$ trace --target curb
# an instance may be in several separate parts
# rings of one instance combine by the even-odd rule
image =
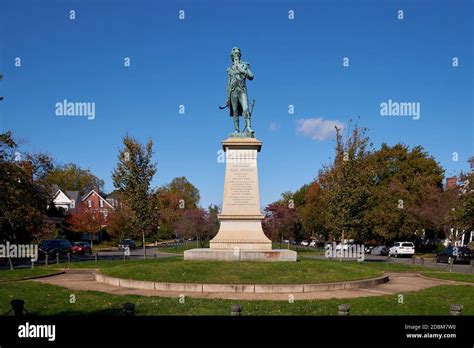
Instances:
[[[474,283],[465,282],[461,281],[449,280],[448,279],[436,278],[423,275],[420,273],[417,275],[422,278],[430,280],[434,280],[449,283],[455,285],[463,285],[474,286]]]
[[[155,254],[160,254],[172,256],[183,256],[183,252],[178,253],[164,252],[159,251],[155,251]]]
[[[375,278],[344,282],[309,284],[213,284],[191,283],[174,283],[160,282],[142,281],[110,277],[96,272],[94,276],[97,282],[103,283],[119,287],[147,290],[164,291],[172,292],[179,291],[201,293],[257,293],[261,294],[270,293],[299,293],[308,292],[353,289],[366,287],[385,283],[389,281],[389,276],[385,275]]]

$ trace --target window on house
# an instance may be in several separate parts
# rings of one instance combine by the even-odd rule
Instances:
[[[103,208],[104,207],[104,203],[103,200],[100,200],[100,207]]]
[[[70,208],[73,209],[75,208],[75,203],[73,200],[70,205]]]
[[[92,200],[88,200],[88,207],[91,208],[92,206]]]

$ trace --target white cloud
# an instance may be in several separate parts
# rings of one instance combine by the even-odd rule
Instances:
[[[311,138],[312,139],[321,141],[326,140],[332,137],[335,133],[335,125],[339,128],[344,128],[344,124],[342,122],[335,120],[323,120],[323,118],[310,118],[306,119],[301,119],[297,121],[297,126],[296,131],[298,133]]]

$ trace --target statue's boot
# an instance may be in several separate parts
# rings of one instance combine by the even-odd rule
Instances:
[[[238,133],[240,132],[239,121],[239,117],[237,116],[233,116],[234,128],[235,129],[234,133]]]
[[[253,134],[254,132],[254,131],[251,127],[251,121],[250,116],[246,116],[245,119],[245,127],[244,132],[248,132]]]

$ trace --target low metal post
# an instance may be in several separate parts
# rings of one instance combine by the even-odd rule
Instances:
[[[14,269],[13,262],[10,256],[9,258],[9,262],[10,270],[13,270]]]
[[[95,253],[95,262],[99,261],[98,260],[98,253]]]
[[[463,308],[464,307],[460,304],[452,304],[450,307],[450,315],[453,316],[461,316]]]
[[[12,305],[12,310],[14,314],[14,316],[19,317],[23,317],[25,311],[24,306],[25,302],[23,300],[19,299],[15,299],[11,301],[10,300],[11,307]]]
[[[449,271],[452,272],[453,272],[453,267],[454,261],[451,257],[449,260]]]
[[[134,316],[135,314],[135,307],[134,303],[130,302],[127,302],[122,305],[122,311],[123,315],[128,316]]]
[[[422,257],[421,256],[420,261],[421,265],[424,266],[424,258]]]
[[[31,260],[31,269],[35,269],[34,268],[35,261],[33,260]]]
[[[351,305],[347,304],[342,304],[338,306],[338,314],[341,316],[348,316],[350,315],[350,311]]]
[[[413,256],[412,259],[412,264],[416,264],[416,256]]]
[[[70,253],[67,253],[67,262],[70,263]]]
[[[474,273],[474,260],[471,260],[470,265],[470,273]]]
[[[59,265],[59,253],[56,253],[56,264]]]
[[[45,257],[45,266],[48,266],[49,258],[49,256],[46,252]]]
[[[231,306],[231,311],[230,316],[241,316],[242,314],[242,309],[240,305],[234,305],[236,304],[232,305]]]

